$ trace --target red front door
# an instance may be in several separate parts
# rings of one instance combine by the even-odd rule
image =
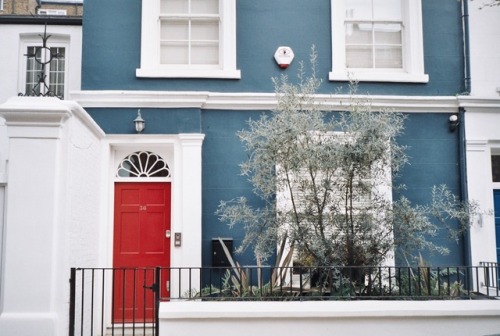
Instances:
[[[170,267],[170,240],[167,234],[170,230],[171,183],[144,183],[116,182],[115,188],[113,266],[118,269],[114,271],[113,318],[114,322],[153,321],[154,317],[154,296],[152,292],[143,288],[146,286],[151,286],[154,282],[154,272],[151,267]],[[165,286],[160,285],[162,298],[168,296]],[[162,282],[168,282],[163,273]]]

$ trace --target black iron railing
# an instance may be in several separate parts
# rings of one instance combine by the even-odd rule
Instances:
[[[485,268],[484,269],[485,273],[484,278],[484,286],[495,289],[495,287],[498,291],[500,280],[500,263],[492,262],[480,262],[480,266]]]
[[[500,266],[496,263],[481,263],[481,266],[467,267],[463,266],[447,267],[391,267],[387,266],[369,267],[250,267],[219,268],[209,267],[158,268],[75,268],[71,269],[70,314],[69,336],[115,335],[159,335],[158,311],[160,301],[196,300],[201,301],[257,300],[264,301],[301,300],[435,300],[500,298],[499,275]]]
[[[341,300],[386,299],[421,300],[444,299],[471,299],[489,297],[500,297],[500,290],[498,278],[499,265],[495,263],[473,267],[460,266],[448,267],[394,267],[388,266],[366,267],[249,267],[221,268],[179,268],[161,269],[162,274],[168,275],[172,282],[168,297],[160,296],[162,300],[264,300]]]
[[[159,278],[161,273],[159,268],[72,268],[70,282],[69,335],[93,336],[102,335],[143,335],[158,336]]]

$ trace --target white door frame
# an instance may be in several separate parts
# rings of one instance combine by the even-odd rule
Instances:
[[[201,151],[204,134],[195,133],[195,134],[157,135],[112,135],[106,137],[103,155],[106,157],[102,161],[108,163],[103,172],[103,189],[103,212],[102,224],[103,231],[101,237],[105,237],[101,243],[104,247],[101,254],[106,257],[102,261],[105,266],[112,265],[113,256],[114,190],[114,182],[121,179],[116,179],[116,170],[120,161],[126,156],[136,151],[151,151],[163,157],[171,168],[171,178],[149,178],[148,181],[172,181],[171,210],[172,214],[171,223],[171,229],[173,233],[178,232],[182,234],[182,246],[173,246],[174,242],[171,242],[171,267],[201,267]]]

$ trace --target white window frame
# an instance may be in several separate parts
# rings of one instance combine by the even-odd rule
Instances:
[[[20,35],[19,63],[18,92],[25,93],[26,83],[27,59],[26,55],[28,47],[41,47],[43,44],[39,34],[28,33]],[[65,48],[64,84],[64,88],[63,97],[68,97],[69,75],[70,42],[70,35],[61,34],[47,33],[47,35],[51,35],[47,42],[47,47],[52,48]],[[50,82],[46,83],[50,85]]]
[[[384,167],[384,177],[379,178],[379,182],[374,187],[373,191],[381,194],[387,201],[392,202],[392,184],[391,171],[390,167]],[[292,206],[289,188],[285,186],[281,189],[277,188],[276,203],[276,208],[281,210],[290,211]],[[343,141],[345,139],[349,139],[350,135],[348,133],[336,131],[323,133],[324,136]],[[384,262],[385,266],[395,266],[394,255],[394,251],[387,253],[387,257]],[[365,205],[371,203],[371,196],[370,199],[363,199],[355,201],[355,207],[361,207]],[[297,253],[295,250],[292,256],[291,265],[293,266],[297,259]],[[284,174],[279,164],[275,166],[277,174]],[[289,245],[285,247],[283,256],[285,256],[289,253],[290,247]],[[300,196],[296,190],[294,193],[295,197]],[[389,143],[388,145],[388,150],[390,150]],[[292,185],[292,189],[295,189]],[[321,134],[318,132],[314,132],[316,133]]]
[[[3,10],[4,2],[4,0],[0,0],[0,11]]]
[[[160,65],[160,22],[159,18],[160,10],[160,0],[144,0],[142,4],[141,57],[140,68],[136,69],[136,76],[150,78],[216,78],[237,79],[241,78],[241,73],[236,68],[236,0],[219,0],[220,18],[219,64],[212,67],[201,68],[198,66]]]
[[[332,34],[332,70],[329,74],[329,81],[346,81],[350,80],[380,82],[402,82],[425,83],[429,82],[429,76],[425,74],[423,50],[422,16],[422,11],[421,0],[402,0],[403,34],[402,38],[403,42],[403,69],[352,69],[346,68],[345,23],[345,5],[344,0],[331,0]]]

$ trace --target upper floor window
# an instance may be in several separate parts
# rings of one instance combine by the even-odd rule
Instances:
[[[54,33],[47,33],[48,38],[44,44],[39,34],[26,33],[28,34],[20,34],[20,50],[19,54],[20,60],[18,92],[24,95],[37,96],[55,96],[63,98],[67,95],[68,66],[70,46],[70,37],[66,35]]]
[[[220,78],[240,78],[240,71],[236,69],[236,17],[235,0],[150,0],[142,2],[141,68],[136,71],[137,77]]]
[[[333,48],[332,71],[329,76],[330,80],[345,80],[399,82],[428,82],[428,77],[424,72],[422,31],[421,0],[332,0],[332,44]]]
[[[65,78],[65,60],[66,50],[64,47],[46,48],[39,46],[27,46],[25,94],[34,96],[45,95],[51,95],[59,97],[64,97]],[[41,64],[45,64],[44,68]]]

